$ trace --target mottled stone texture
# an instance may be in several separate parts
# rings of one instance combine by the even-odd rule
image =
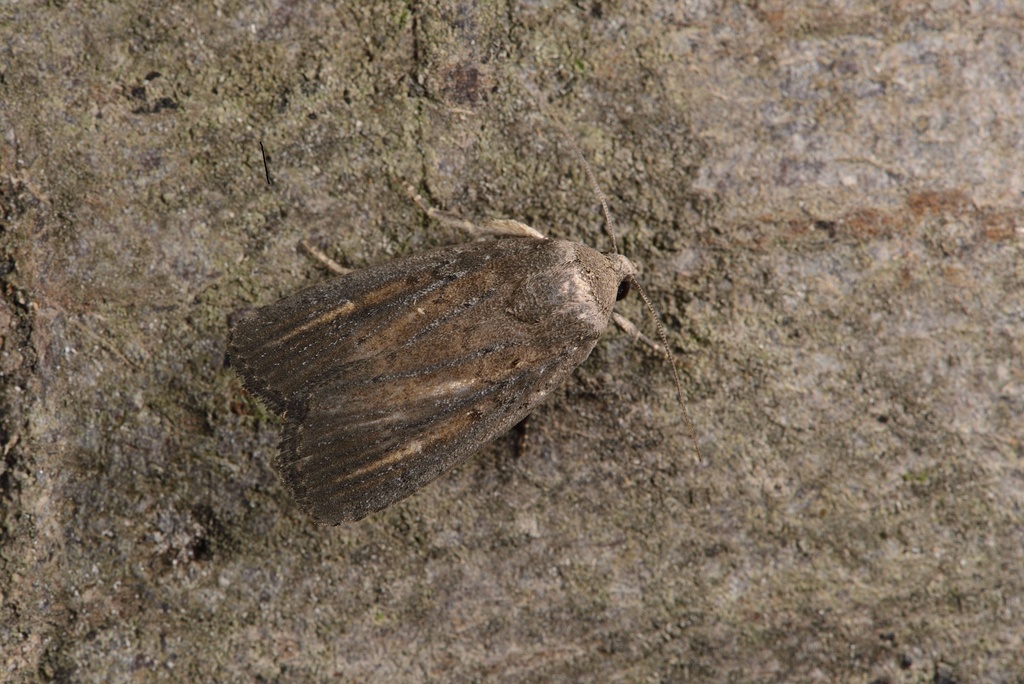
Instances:
[[[339,6],[300,0],[288,3],[7,3],[0,11],[0,679],[18,681],[832,681],[943,682],[1018,681],[1024,670],[1024,19],[1016,2],[352,2]],[[532,100],[526,78],[544,95],[592,163],[618,218],[621,243],[666,319],[706,461],[695,466],[667,367],[615,330],[529,422],[414,497],[352,526],[317,528],[293,502],[270,466],[282,426],[245,393],[224,354],[230,316],[327,277],[296,246],[305,238],[355,268],[463,238],[423,217],[402,190],[411,181],[436,205],[474,219],[513,217],[554,235],[608,249],[593,195],[562,136]],[[636,321],[645,317],[633,296],[617,307]],[[265,181],[259,141],[268,150],[273,186]]]

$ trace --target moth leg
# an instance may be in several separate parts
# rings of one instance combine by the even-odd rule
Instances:
[[[526,415],[513,429],[516,433],[515,443],[516,455],[517,459],[522,459],[527,453],[528,447],[527,440],[529,429],[530,414]]]
[[[631,336],[636,342],[637,340],[648,346],[653,352],[662,357],[666,356],[664,348],[658,343],[644,334],[630,321],[614,311],[611,316],[614,321],[626,334]]]
[[[490,220],[477,227],[477,231],[481,234],[489,235],[497,237],[528,237],[540,239],[544,239],[544,235],[532,227],[521,222],[511,219],[497,219]]]
[[[544,235],[532,227],[518,221],[507,219],[500,219],[487,221],[481,224],[476,224],[451,214],[439,210],[429,205],[426,201],[411,185],[407,185],[406,190],[410,197],[428,217],[462,230],[472,235],[481,236],[481,235],[497,237],[530,237],[544,240]]]
[[[300,244],[307,253],[318,261],[331,272],[339,275],[343,275],[352,272],[352,269],[345,268],[329,257],[322,251],[305,240],[302,240]]]

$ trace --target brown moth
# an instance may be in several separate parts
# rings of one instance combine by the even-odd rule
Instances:
[[[618,293],[625,294],[635,267],[622,255],[606,256],[583,245],[567,241],[520,237],[477,242],[433,250],[340,276],[242,316],[234,326],[229,352],[248,389],[286,420],[277,469],[301,506],[318,522],[354,521],[399,501],[454,467],[482,446],[518,423],[588,356],[608,324]]]
[[[332,524],[358,520],[407,497],[457,465],[481,447],[519,422],[587,358],[613,316],[621,326],[636,330],[613,311],[614,302],[627,294],[637,268],[621,254],[605,255],[579,243],[547,238],[528,226],[514,221],[495,221],[479,226],[448,218],[472,231],[515,236],[436,249],[336,277],[239,317],[233,328],[228,352],[246,387],[286,420],[276,468],[298,502],[316,522]],[[679,391],[678,370],[671,368]]]

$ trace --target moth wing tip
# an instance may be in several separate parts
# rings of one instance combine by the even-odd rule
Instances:
[[[379,510],[357,501],[340,501],[327,497],[313,497],[306,479],[316,476],[298,470],[294,465],[306,456],[299,453],[299,434],[308,408],[304,402],[291,402],[285,406],[286,419],[278,452],[273,461],[273,465],[286,488],[300,508],[309,516],[315,524],[325,526],[337,526],[344,523],[354,523]]]

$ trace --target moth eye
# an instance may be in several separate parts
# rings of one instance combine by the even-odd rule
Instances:
[[[624,280],[619,284],[616,296],[616,301],[620,301],[626,297],[629,294],[631,286],[630,285],[630,281],[628,280]]]

